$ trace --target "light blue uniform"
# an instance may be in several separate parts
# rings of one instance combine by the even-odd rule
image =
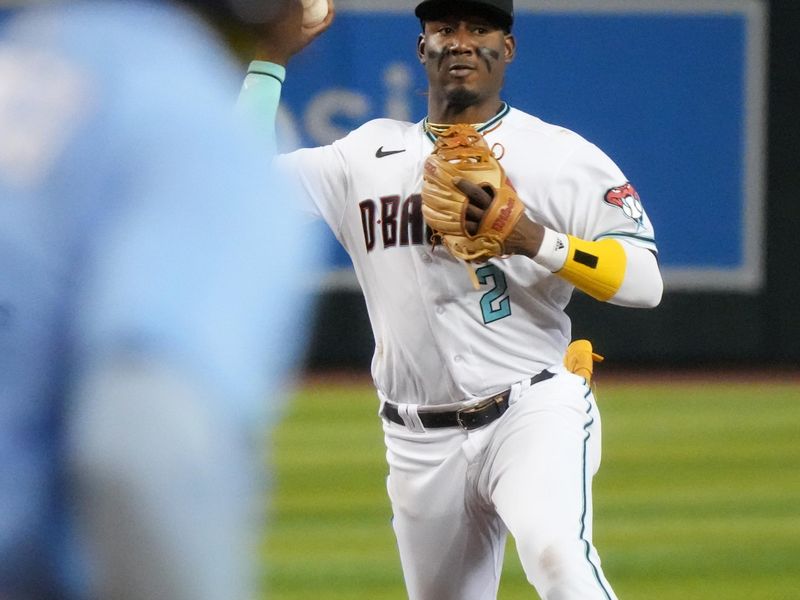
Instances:
[[[81,543],[71,526],[64,432],[66,404],[73,381],[117,356],[141,356],[178,373],[206,392],[204,397],[221,424],[258,436],[274,414],[275,404],[264,400],[277,394],[303,338],[307,302],[298,285],[316,255],[316,238],[297,234],[300,222],[278,180],[267,172],[267,157],[235,123],[233,109],[242,75],[207,27],[167,4],[130,2],[74,2],[27,13],[0,10],[0,598],[67,598],[82,591]],[[230,471],[230,486],[240,485],[259,471],[261,455],[239,460]]]

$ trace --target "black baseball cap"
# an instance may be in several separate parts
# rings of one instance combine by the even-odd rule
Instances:
[[[431,20],[448,14],[454,11],[473,10],[485,14],[506,31],[510,31],[513,23],[513,0],[424,0],[415,8],[415,15],[422,21]]]

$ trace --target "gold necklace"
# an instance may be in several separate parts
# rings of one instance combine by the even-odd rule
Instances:
[[[425,119],[424,126],[425,131],[428,132],[437,137],[441,136],[447,130],[456,124],[439,124],[431,123]],[[483,135],[485,135],[500,127],[502,120],[501,120],[485,131],[478,131]],[[481,123],[470,124],[476,131],[485,126],[486,122]]]
[[[425,129],[426,131],[438,136],[454,125],[455,124],[444,124],[432,123],[426,119],[425,122]],[[484,123],[475,123],[470,125],[477,130],[480,127],[484,125]]]

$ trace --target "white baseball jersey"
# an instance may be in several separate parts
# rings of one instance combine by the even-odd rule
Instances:
[[[475,291],[463,264],[453,258],[443,246],[432,247],[421,213],[422,164],[433,148],[433,138],[422,121],[414,124],[381,118],[367,123],[329,146],[300,150],[281,157],[282,162],[297,173],[307,195],[351,257],[366,300],[376,344],[371,373],[380,394],[393,401],[424,405],[446,404],[485,397],[561,361],[571,336],[570,322],[564,311],[574,287],[524,255],[497,258],[476,267],[481,287]],[[655,251],[654,232],[635,191],[618,167],[599,149],[575,133],[505,105],[495,117],[478,128],[494,150],[531,219],[554,230],[589,240],[612,237]]]

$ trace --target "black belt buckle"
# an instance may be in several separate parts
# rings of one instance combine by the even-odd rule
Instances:
[[[509,406],[503,402],[507,400],[509,393],[510,392],[506,391],[477,406],[456,411],[456,421],[459,426],[466,430],[475,429],[491,422],[503,414]],[[467,421],[463,419],[464,414],[468,416]]]

